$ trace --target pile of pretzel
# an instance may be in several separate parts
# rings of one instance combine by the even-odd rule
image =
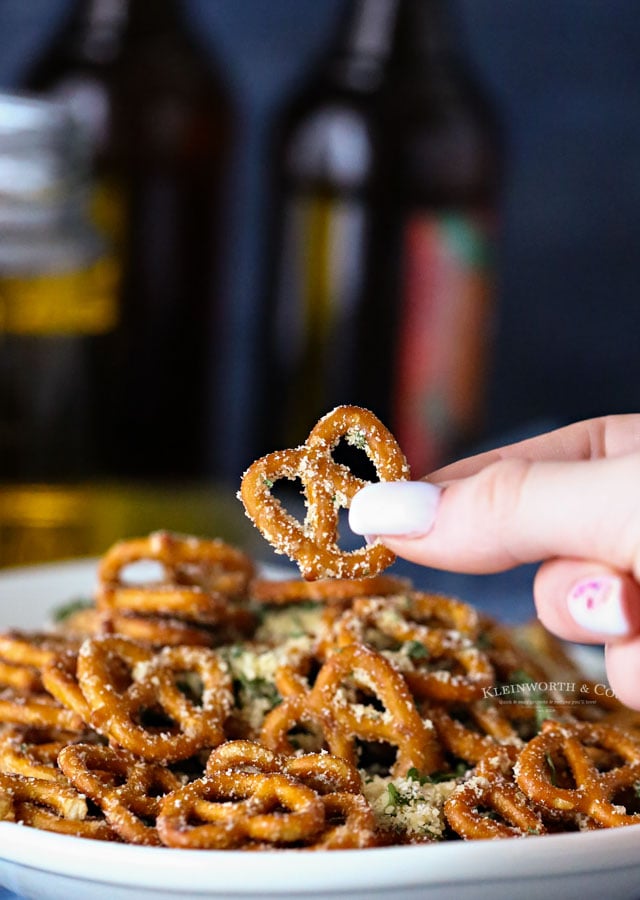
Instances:
[[[420,592],[406,581],[388,574],[355,578],[264,580],[244,552],[225,543],[161,533],[115,545],[101,560],[93,603],[56,626],[38,633],[5,632],[0,637],[0,819],[87,838],[200,849],[335,849],[452,839],[505,837],[640,823],[636,794],[640,781],[640,731],[634,716],[583,679],[557,643],[538,632],[524,636],[545,644],[528,651],[519,635],[491,622],[457,599]],[[394,813],[407,783],[423,791],[433,784],[446,785],[440,808],[441,831],[400,827]],[[536,704],[506,703],[496,686],[522,682],[525,676],[533,682],[570,681],[589,686],[585,702],[571,706],[552,688]],[[376,778],[388,786],[386,809],[381,817],[367,789]],[[131,565],[158,566],[160,575],[131,578]],[[248,687],[260,694],[259,716],[247,715]]]
[[[227,543],[161,532],[114,545],[101,560],[93,601],[52,630],[0,634],[0,819],[88,838],[198,849],[339,849],[459,839],[497,838],[640,824],[640,721],[602,687],[585,680],[557,642],[538,627],[516,635],[456,599],[420,592],[406,580],[382,572],[395,558],[379,541],[347,552],[339,546],[339,514],[365,483],[333,455],[341,441],[365,452],[381,480],[408,479],[410,470],[394,438],[372,413],[357,407],[338,407],[318,422],[303,445],[258,459],[243,476],[240,495],[248,515],[277,551],[297,561],[303,578],[276,582],[259,577],[252,559]],[[306,508],[303,522],[286,510],[272,489],[282,479],[301,483]]]

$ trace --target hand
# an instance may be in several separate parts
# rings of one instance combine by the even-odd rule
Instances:
[[[588,420],[531,439],[456,462],[429,475],[424,481],[378,483],[367,486],[354,497],[348,521],[356,533],[379,537],[384,544],[400,556],[423,565],[460,572],[489,574],[527,563],[542,561],[534,582],[534,598],[541,623],[561,638],[586,643],[604,643],[606,666],[611,687],[622,702],[640,710],[640,414]]]

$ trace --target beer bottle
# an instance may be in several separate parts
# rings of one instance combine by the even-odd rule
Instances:
[[[393,349],[391,425],[415,473],[425,474],[478,437],[482,425],[495,299],[495,246],[497,233],[501,164],[501,136],[496,114],[461,55],[446,0],[403,0],[398,12],[393,55],[388,69],[383,99],[386,140],[385,179],[388,189],[388,214],[395,237],[386,243],[392,248],[394,296],[390,300],[396,314]]]
[[[118,291],[119,325],[105,367],[102,389],[111,400],[100,439],[105,473],[150,479],[191,479],[208,473],[207,416],[211,415],[216,397],[209,395],[210,360],[213,355],[221,257],[220,219],[223,202],[223,181],[231,131],[231,108],[227,90],[212,58],[191,39],[179,0],[76,0],[65,23],[47,50],[24,76],[24,87],[63,100],[92,135],[97,188],[94,204],[95,221],[113,244],[121,272]]]
[[[266,339],[269,355],[266,370],[264,449],[300,443],[318,418],[337,404],[360,402],[384,416],[381,395],[373,395],[359,365],[362,344],[376,336],[380,323],[368,314],[372,270],[371,261],[372,240],[380,199],[378,102],[391,50],[398,0],[349,0],[330,47],[277,117],[274,159],[274,222],[269,257]]]

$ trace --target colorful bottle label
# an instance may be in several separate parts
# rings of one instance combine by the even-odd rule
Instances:
[[[285,434],[288,441],[301,441],[320,415],[339,402],[346,402],[353,378],[355,321],[362,294],[362,278],[367,231],[366,212],[360,200],[310,194],[293,198],[285,212],[283,244],[279,261],[277,302],[274,326],[276,358],[281,369],[284,395],[278,401],[285,411]]]
[[[407,223],[404,237],[403,288],[394,395],[394,430],[416,476],[423,475],[445,462],[448,454],[459,441],[474,434],[482,418],[487,368],[487,354],[491,333],[493,279],[491,261],[492,233],[485,218],[456,212],[431,214],[421,212],[413,215]]]

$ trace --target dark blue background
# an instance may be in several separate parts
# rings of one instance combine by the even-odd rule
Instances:
[[[636,0],[453,0],[463,44],[503,119],[509,150],[503,213],[499,303],[487,439],[495,444],[506,432],[538,430],[547,425],[606,412],[637,410],[640,406],[640,297],[640,25]],[[236,105],[238,134],[229,181],[227,299],[228,359],[223,367],[228,466],[247,456],[245,426],[252,410],[253,350],[258,340],[253,312],[260,296],[266,188],[265,135],[275,108],[325,42],[344,0],[184,0],[184,8],[205,49],[220,61]],[[0,88],[17,84],[28,60],[39,50],[69,0],[0,0]]]

